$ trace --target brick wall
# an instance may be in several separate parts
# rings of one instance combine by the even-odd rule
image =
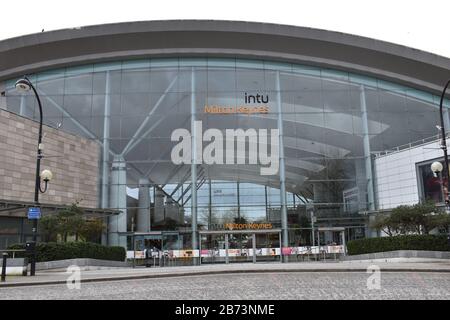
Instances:
[[[98,206],[98,183],[100,147],[96,142],[58,130],[44,125],[43,154],[50,157],[41,160],[41,170],[50,169],[53,174],[53,178],[46,193],[40,195],[40,202],[54,204],[68,204],[81,199],[80,206],[93,208]],[[37,144],[39,123],[19,116],[4,110],[0,110],[0,199],[31,202],[34,200],[34,182],[35,177]]]

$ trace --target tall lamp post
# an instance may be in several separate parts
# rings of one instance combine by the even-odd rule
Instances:
[[[440,118],[441,140],[441,149],[443,150],[444,154],[444,161],[445,165],[443,173],[445,176],[445,181],[447,181],[447,190],[450,191],[449,167],[449,163],[448,158],[446,140],[446,136],[444,124],[443,113],[443,103],[446,91],[450,84],[450,79],[449,79],[446,84],[442,92],[440,102],[440,109],[439,107],[440,114]],[[444,203],[449,204],[450,199],[446,198],[448,199],[443,199]]]
[[[43,133],[42,135],[43,127],[43,118],[42,107],[40,99],[38,94],[35,88],[27,77],[24,77],[16,82],[15,86],[18,91],[24,93],[29,91],[30,89],[33,90],[35,96],[38,102],[40,117],[39,127],[38,146],[36,164],[35,190],[34,195],[34,203],[37,208],[39,205],[39,193],[43,193],[46,192],[48,183],[52,178],[52,172],[49,170],[44,170],[40,174],[40,165],[42,157],[43,157],[42,152],[43,147],[42,143]],[[38,223],[38,219],[33,219],[33,240],[31,250],[31,264],[30,275],[35,276],[36,252],[37,233]],[[44,189],[42,189],[41,184],[41,180],[45,181],[44,182]]]

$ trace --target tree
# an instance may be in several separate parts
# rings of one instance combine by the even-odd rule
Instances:
[[[101,235],[104,229],[104,225],[102,219],[86,219],[83,209],[78,206],[79,202],[71,203],[71,206],[60,211],[55,215],[48,215],[41,218],[39,222],[39,227],[43,234],[46,242],[56,242],[59,236],[63,242],[67,242],[69,236],[75,236],[75,241],[82,240],[92,242],[98,242]]]
[[[230,208],[222,214],[221,220],[223,224],[230,223],[234,223],[235,220],[238,216],[238,209],[235,207],[231,208]]]
[[[236,217],[233,219],[233,223],[238,224],[246,224],[247,222],[247,220],[245,216],[240,216],[242,217]]]
[[[199,209],[199,214],[198,218],[199,222],[199,227],[201,223],[202,224],[206,226],[219,224],[220,221],[218,215],[219,217],[219,212],[217,212],[216,208],[211,208],[211,213],[209,208],[202,208],[204,209]]]
[[[404,235],[407,234],[429,234],[430,231],[436,228],[447,230],[450,223],[450,216],[437,208],[433,202],[425,202],[413,205],[405,205],[399,206],[393,209],[390,215],[379,215],[375,220],[371,227],[375,229],[384,232],[388,235],[391,236],[398,234]]]
[[[80,235],[85,241],[92,242],[99,242],[101,236],[105,226],[104,225],[103,221],[100,219],[94,219],[90,220],[86,220],[80,231]]]
[[[44,241],[47,242],[56,242],[57,240],[59,228],[59,222],[56,216],[54,215],[47,215],[42,217],[39,221],[39,229],[43,235],[44,237]]]
[[[389,215],[381,214],[380,214],[376,216],[375,221],[372,223],[371,227],[376,230],[381,231],[385,233],[389,236],[393,236],[396,230],[391,223]]]
[[[75,241],[78,241],[78,237],[83,227],[84,223],[83,214],[83,210],[78,206],[78,202],[74,202],[71,206],[60,211],[57,215],[59,230],[58,230],[62,237],[64,242],[68,242],[67,241],[68,236],[75,235]]]
[[[449,231],[450,223],[450,215],[446,213],[442,212],[439,213],[433,216],[433,218],[431,224],[432,229],[435,228],[437,228],[440,232],[445,233],[447,233]]]

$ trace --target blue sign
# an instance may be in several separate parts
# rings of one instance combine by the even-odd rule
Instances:
[[[40,219],[41,217],[41,211],[39,207],[31,207],[29,208],[28,209],[28,219]]]

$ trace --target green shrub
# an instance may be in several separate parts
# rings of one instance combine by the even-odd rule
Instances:
[[[113,246],[110,247],[88,242],[71,242],[63,243],[47,242],[45,243],[38,243],[36,247],[37,253],[37,261],[40,262],[69,259],[82,258],[87,258],[118,261],[124,261],[127,253],[123,247]],[[11,249],[25,249],[25,244],[18,244],[8,247]],[[28,253],[20,252],[16,257],[23,257]]]
[[[349,241],[347,245],[347,250],[349,255],[353,255],[370,253],[391,251],[400,250],[412,250],[435,251],[450,251],[450,247],[447,241],[447,235],[402,235],[400,236],[369,238]]]

